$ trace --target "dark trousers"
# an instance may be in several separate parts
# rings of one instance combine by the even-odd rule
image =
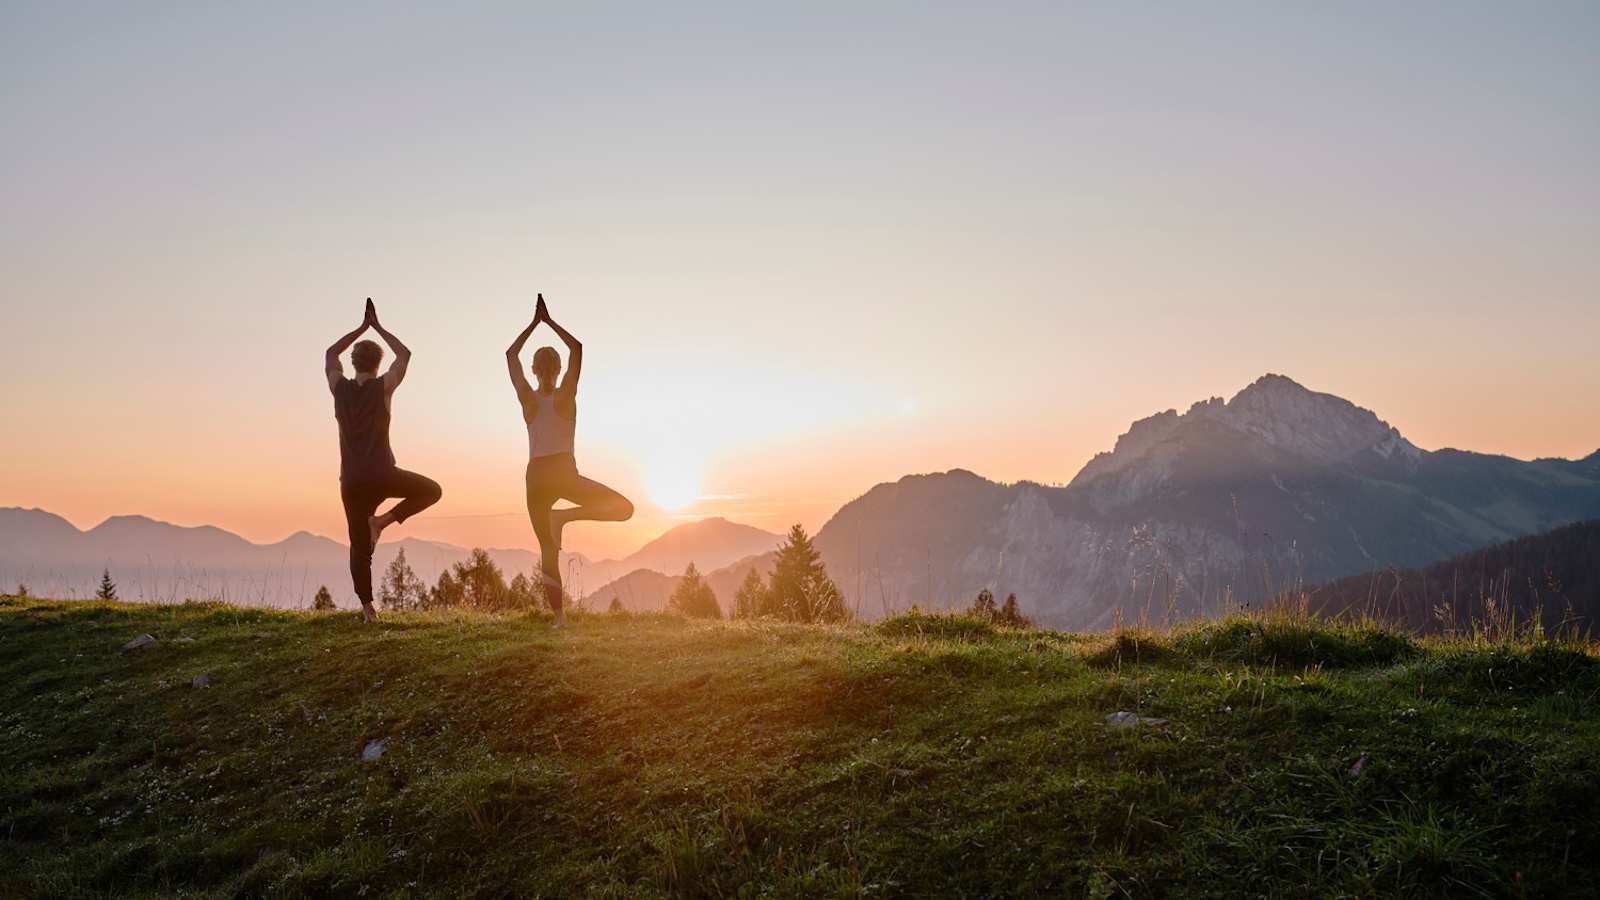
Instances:
[[[368,520],[385,499],[402,498],[391,512],[395,521],[400,522],[438,502],[443,492],[436,482],[422,475],[396,468],[387,473],[358,481],[341,481],[341,496],[347,520],[350,550],[350,570],[356,593],[363,603],[373,603],[371,570],[373,551]]]

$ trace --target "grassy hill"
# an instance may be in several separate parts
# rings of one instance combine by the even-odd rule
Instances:
[[[362,628],[351,613],[291,613],[206,605],[153,606],[4,599],[0,616],[0,896],[709,896],[1595,896],[1600,876],[1600,671],[1591,646],[1423,644],[1377,629],[1244,620],[1164,635],[1084,636],[998,630],[968,619],[901,617],[870,628],[701,623],[660,616],[581,616],[559,633],[542,616],[410,615]],[[1104,717],[1122,710],[1168,722],[1115,728]],[[122,643],[147,631],[158,645],[119,653]],[[363,762],[363,748],[384,739],[382,758]]]

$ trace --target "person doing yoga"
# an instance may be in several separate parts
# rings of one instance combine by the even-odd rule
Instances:
[[[559,556],[564,525],[577,520],[624,521],[633,516],[633,504],[616,490],[579,474],[574,455],[576,396],[583,359],[583,345],[550,316],[542,294],[538,296],[535,317],[506,351],[506,362],[528,432],[529,459],[524,480],[528,515],[540,547],[542,581],[545,596],[555,615],[555,628],[565,624]],[[557,383],[561,370],[560,354],[551,346],[540,347],[533,355],[531,368],[538,385],[532,387],[521,369],[520,354],[529,337],[541,322],[548,324],[568,347],[569,357],[566,375]],[[555,510],[554,503],[564,499],[577,505]]]
[[[390,524],[401,522],[441,500],[441,487],[431,479],[397,468],[389,441],[390,410],[393,393],[405,377],[412,352],[379,323],[373,302],[368,298],[363,324],[328,347],[325,356],[325,375],[333,398],[340,439],[341,469],[341,496],[347,521],[350,549],[350,570],[365,622],[374,622],[377,617],[373,604],[371,569],[373,552],[381,532]],[[369,327],[378,333],[395,353],[395,360],[381,377],[376,373],[384,352],[376,342],[358,339]],[[351,355],[355,378],[345,378],[339,355],[354,345]],[[400,502],[382,515],[376,509],[387,498],[400,498]]]

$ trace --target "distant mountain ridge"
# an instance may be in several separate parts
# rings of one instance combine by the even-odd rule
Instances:
[[[319,585],[327,585],[337,598],[351,601],[347,544],[301,530],[278,542],[259,545],[215,526],[181,526],[138,515],[116,515],[85,531],[65,519],[45,510],[0,507],[0,591],[25,583],[37,596],[80,597],[92,595],[103,569],[110,568],[124,598],[159,600],[219,598],[234,602],[293,607],[307,603]],[[579,554],[563,554],[563,572],[572,590],[587,593],[586,587],[611,580],[648,562],[675,566],[679,572],[696,553],[723,565],[747,554],[748,548],[776,546],[778,536],[721,518],[677,526],[623,560],[591,560]],[[469,549],[445,543],[410,538],[380,543],[373,557],[377,579],[402,547],[418,576],[431,585],[442,571],[469,554]],[[532,550],[492,548],[487,552],[508,576],[533,572],[539,559]]]
[[[646,544],[637,551],[613,563],[613,568],[628,571],[647,569],[668,574],[681,574],[690,562],[707,572],[733,563],[746,557],[775,549],[783,540],[781,535],[719,517],[709,517],[674,527]]]

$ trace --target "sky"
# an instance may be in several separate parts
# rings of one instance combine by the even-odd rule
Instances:
[[[85,528],[118,513],[224,527],[264,543],[303,529],[342,538],[336,425],[322,371],[323,348],[358,323],[366,296],[416,355],[394,403],[393,444],[401,465],[438,479],[445,499],[391,535],[532,548],[521,492],[527,442],[502,355],[543,292],[555,317],[586,344],[577,434],[579,467],[636,499],[633,522],[572,526],[567,549],[618,556],[675,523],[714,514],[779,531],[796,522],[816,530],[841,503],[908,473],[966,468],[1001,481],[1065,482],[1139,417],[1237,390],[1269,371],[1371,408],[1418,444],[1532,457],[1585,455],[1600,447],[1600,104],[1600,5],[1591,3],[763,4],[352,5],[0,4],[0,335],[1,505],[49,508]]]

